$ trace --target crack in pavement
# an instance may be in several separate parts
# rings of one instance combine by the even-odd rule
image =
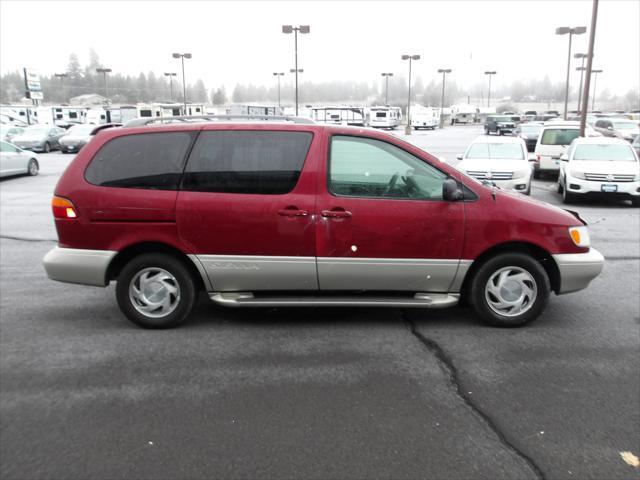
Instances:
[[[0,235],[0,239],[5,239],[17,241],[30,242],[52,242],[57,243],[57,239],[43,239],[23,237],[13,236],[4,235]]]
[[[409,318],[405,310],[402,310],[402,317],[411,332],[427,349],[431,353],[435,356],[441,368],[446,375],[457,396],[477,415],[498,438],[499,442],[522,459],[533,472],[539,480],[546,480],[545,475],[541,469],[530,456],[526,454],[507,439],[506,435],[499,428],[492,418],[477,405],[464,392],[459,378],[458,371],[449,355],[440,346],[437,342],[425,336],[417,330],[415,323]]]

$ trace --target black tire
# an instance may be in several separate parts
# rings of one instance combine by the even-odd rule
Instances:
[[[197,291],[195,281],[187,267],[178,259],[170,255],[159,253],[149,253],[136,256],[126,264],[118,276],[116,288],[116,298],[121,311],[134,323],[144,328],[155,329],[173,328],[185,322],[193,311],[197,295]],[[164,316],[157,318],[143,314],[137,309],[129,295],[130,285],[138,273],[147,268],[156,268],[164,270],[174,277],[178,287],[180,295],[174,310]]]
[[[30,159],[28,165],[28,175],[30,176],[34,176],[38,175],[39,169],[39,165],[36,159]]]
[[[45,142],[44,147],[44,153],[50,153],[51,151],[51,144],[50,146],[49,142]]]
[[[531,195],[531,181],[528,186],[526,191],[523,193],[526,195]]]
[[[570,204],[575,202],[576,198],[576,196],[568,191],[566,187],[566,185],[562,193],[562,200],[564,204]]]
[[[640,207],[640,197],[633,197],[631,201],[633,207]]]
[[[562,194],[563,194],[564,188],[561,183],[560,180],[560,176],[558,179],[556,190],[557,188],[557,193]]]
[[[516,252],[499,254],[483,263],[475,273],[471,283],[471,288],[469,294],[469,300],[477,315],[488,325],[499,327],[518,327],[526,324],[534,320],[542,313],[548,302],[550,291],[550,283],[547,273],[537,260],[526,254]],[[529,303],[529,307],[522,314],[511,316],[501,315],[491,308],[485,294],[485,288],[492,276],[500,270],[508,267],[515,267],[525,271],[534,279],[537,292],[535,298]]]
[[[503,135],[503,131],[499,129],[498,128],[497,132],[499,136],[502,136]]]

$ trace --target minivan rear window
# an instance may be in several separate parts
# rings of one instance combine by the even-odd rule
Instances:
[[[578,128],[553,128],[549,129],[545,129],[541,139],[541,144],[548,145],[569,145],[575,138],[579,137],[580,132]]]
[[[192,140],[192,134],[188,132],[163,132],[122,136],[109,141],[101,148],[92,160],[85,173],[85,177],[88,182],[99,186],[152,189],[175,190],[179,184],[187,150]]]
[[[284,194],[290,192],[296,185],[312,140],[312,134],[308,132],[270,131],[206,131],[201,132],[189,158],[182,184],[181,190],[210,192],[256,194]]]

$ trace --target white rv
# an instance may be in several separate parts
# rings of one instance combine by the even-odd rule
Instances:
[[[339,106],[328,106],[324,107],[312,107],[312,119],[317,122],[322,123],[342,125],[361,126],[365,126],[367,122],[365,108],[363,107]]]
[[[227,110],[227,115],[257,115],[274,116],[278,116],[282,115],[282,109],[276,105],[276,106],[271,105],[249,104],[232,104]]]
[[[450,119],[451,125],[458,124],[469,124],[477,122],[479,118],[479,108],[473,105],[467,104],[460,104],[456,105],[451,105],[451,117]]]
[[[419,105],[413,105],[410,110],[411,122],[411,126],[416,130],[423,128],[424,129],[429,129],[433,130],[440,125],[440,109],[431,107],[427,107]]]
[[[376,128],[381,128],[394,129],[401,123],[402,117],[401,109],[398,107],[378,106],[374,106],[367,109],[368,126]]]

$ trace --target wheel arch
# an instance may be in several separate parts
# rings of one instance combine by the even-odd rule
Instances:
[[[471,282],[477,271],[486,261],[500,254],[509,253],[523,253],[529,255],[538,261],[544,269],[550,281],[551,289],[554,293],[558,294],[560,290],[560,273],[557,265],[551,254],[541,247],[533,243],[518,241],[513,241],[495,245],[482,252],[473,262],[465,275],[460,292],[462,298],[466,298],[469,291]]]
[[[205,280],[201,271],[195,261],[179,249],[165,243],[159,242],[141,242],[129,245],[120,251],[111,261],[107,269],[106,276],[107,282],[117,279],[124,266],[132,259],[142,254],[151,253],[163,253],[171,256],[182,262],[188,269],[192,275],[198,289],[206,289]]]

